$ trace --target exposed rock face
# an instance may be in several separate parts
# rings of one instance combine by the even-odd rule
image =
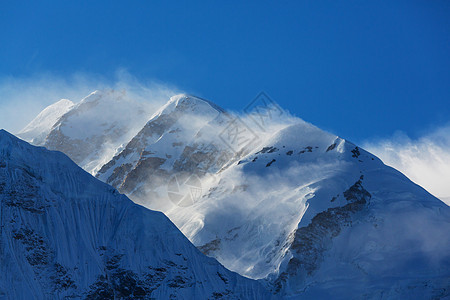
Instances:
[[[109,299],[220,299],[263,299],[269,296],[262,286],[255,281],[240,276],[227,270],[216,261],[201,254],[164,215],[138,206],[109,186],[97,180],[77,166],[64,154],[32,146],[1,130],[0,133],[0,298],[17,299],[60,299],[64,298]]]
[[[311,276],[319,268],[324,256],[325,252],[331,248],[332,239],[340,234],[344,227],[351,227],[352,221],[357,217],[357,213],[363,211],[370,200],[371,195],[362,185],[362,178],[356,182],[356,183],[343,193],[343,195],[347,201],[347,204],[337,207],[329,208],[313,217],[311,221],[307,226],[299,228],[294,231],[294,236],[290,247],[290,251],[293,256],[289,261],[285,271],[280,274],[278,278],[274,283],[276,293],[280,292],[287,279],[291,276],[301,277],[303,282],[307,276]]]

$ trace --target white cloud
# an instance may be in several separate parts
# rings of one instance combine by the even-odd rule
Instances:
[[[399,132],[390,138],[373,142],[367,142],[363,145],[365,149],[378,156],[384,163],[397,169],[403,173],[416,183],[420,185],[434,195],[450,205],[450,124],[439,128],[417,139],[412,139],[403,133]]]
[[[168,101],[169,97],[179,92],[175,87],[149,80],[141,82],[124,70],[118,70],[114,75],[114,80],[109,80],[99,75],[83,73],[76,73],[66,77],[57,76],[53,74],[41,74],[26,78],[4,77],[0,78],[0,129],[5,129],[12,133],[17,133],[24,127],[47,106],[54,103],[63,98],[68,99],[76,103],[93,91],[110,88],[118,90],[125,89],[134,100],[151,102],[157,107]]]

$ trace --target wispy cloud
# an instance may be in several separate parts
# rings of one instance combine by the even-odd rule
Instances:
[[[140,101],[153,102],[157,108],[167,101],[171,95],[181,92],[173,86],[157,82],[153,80],[138,80],[132,75],[124,70],[118,70],[114,75],[114,79],[108,79],[99,75],[84,73],[77,73],[63,77],[48,73],[33,76],[25,78],[7,77],[0,78],[0,127],[15,134],[24,127],[46,107],[51,104],[63,98],[68,99],[76,103],[95,90],[110,88],[120,90],[125,89],[129,95],[135,100]]]
[[[397,132],[390,138],[376,141],[366,142],[364,148],[381,158],[383,162],[401,171],[412,180],[426,189],[434,195],[450,205],[450,123],[437,129],[416,139],[412,139],[401,132]]]

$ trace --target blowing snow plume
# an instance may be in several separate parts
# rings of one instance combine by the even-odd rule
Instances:
[[[417,139],[412,139],[402,133],[397,133],[391,138],[373,142],[366,142],[364,147],[382,159],[384,163],[393,167],[401,171],[412,180],[423,187],[450,206],[450,124],[439,128]]]
[[[143,83],[124,71],[121,71],[116,74],[116,81],[111,83],[101,78],[94,77],[90,75],[75,75],[69,80],[56,79],[50,76],[42,76],[35,79],[19,80],[5,79],[0,87],[5,94],[7,100],[6,109],[2,110],[4,126],[6,128],[20,124],[38,107],[46,104],[50,101],[57,102],[48,106],[36,117],[18,132],[18,136],[33,144],[64,152],[87,171],[93,174],[105,163],[109,161],[121,145],[127,143],[144,125],[156,110],[165,102],[167,98],[176,93],[174,89],[164,85],[152,82]],[[81,97],[82,92],[86,93]]]
[[[154,111],[167,101],[169,97],[179,93],[175,87],[150,80],[137,80],[134,76],[123,70],[118,70],[114,75],[114,79],[107,79],[99,75],[84,73],[76,73],[66,78],[62,78],[52,74],[42,74],[25,78],[5,77],[0,78],[0,95],[2,95],[2,106],[0,112],[0,127],[12,132],[16,133],[23,129],[31,121],[45,108],[54,103],[62,99],[68,99],[73,102],[77,103],[95,90],[113,89],[119,91],[126,90],[128,96],[135,101],[141,102],[147,104]]]

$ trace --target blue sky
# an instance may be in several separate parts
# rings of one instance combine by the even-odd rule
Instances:
[[[235,1],[176,2],[166,1],[0,1],[0,79],[28,79],[50,74],[55,78],[70,78],[75,73],[85,73],[115,81],[117,69],[124,69],[139,79],[146,80],[151,79],[176,86],[180,89],[209,99],[228,109],[241,110],[262,90],[290,112],[320,127],[356,142],[376,137],[386,137],[399,130],[412,137],[421,135],[425,131],[448,124],[450,118],[450,1],[389,1],[368,3],[360,1],[311,1],[249,2],[245,4]],[[0,107],[8,105],[8,96],[0,94]],[[0,127],[6,127],[0,120]]]

